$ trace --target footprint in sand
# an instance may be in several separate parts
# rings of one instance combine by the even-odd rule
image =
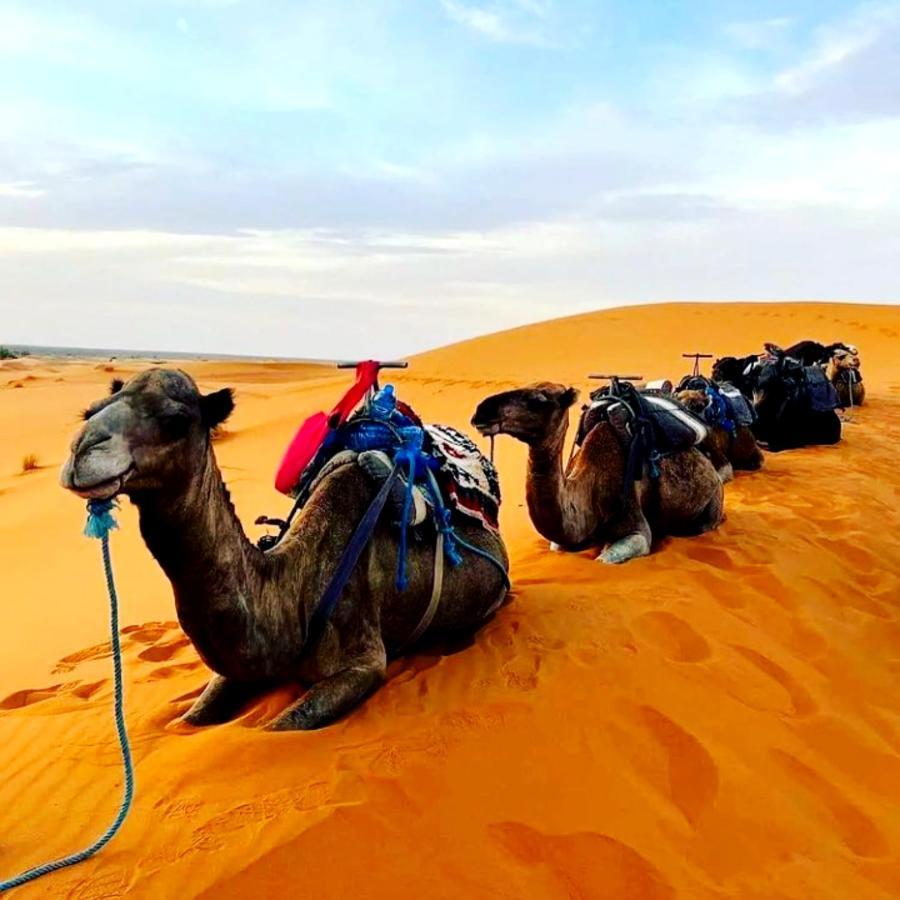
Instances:
[[[670,798],[691,825],[695,826],[703,814],[715,802],[718,792],[719,776],[717,767],[710,754],[699,740],[658,710],[649,706],[643,706],[633,711],[637,721],[647,729],[667,756],[669,791]]]
[[[17,691],[0,701],[0,710],[22,709],[49,699],[62,698],[73,696],[81,700],[88,700],[98,692],[104,685],[108,684],[108,679],[103,679],[98,681],[89,683],[73,682],[48,686],[43,688],[25,689]]]
[[[690,545],[685,548],[685,552],[688,557],[696,561],[721,569],[730,571],[736,568],[732,553],[715,547],[701,544]]]
[[[52,670],[53,674],[58,674],[72,671],[78,664],[88,661],[106,658],[110,656],[112,651],[110,642],[104,643],[92,646],[68,655],[62,658]]]
[[[676,896],[673,887],[648,860],[627,844],[599,832],[583,832],[554,835],[545,833],[518,822],[501,822],[489,825],[488,832],[497,845],[523,865],[536,872],[531,877],[536,894],[554,885],[564,896],[597,900],[619,900],[630,897],[646,900],[670,900]]]
[[[809,694],[794,677],[774,661],[752,649],[741,645],[732,645],[733,648],[762,672],[778,683],[787,693],[792,704],[794,713],[797,717],[804,717],[814,714],[818,711],[818,706]]]
[[[186,637],[180,637],[167,643],[161,643],[153,644],[138,654],[138,658],[145,661],[156,662],[165,662],[170,660],[182,649],[189,646],[191,641]]]
[[[842,794],[840,790],[814,770],[787,752],[779,749],[773,749],[771,753],[779,764],[823,806],[831,816],[834,827],[843,843],[857,856],[868,858],[877,858],[887,856],[890,850],[887,840],[872,819]]]
[[[58,891],[54,896],[64,897],[68,900],[110,900],[127,896],[129,883],[129,876],[122,870],[118,868],[112,871],[103,872],[56,886]]]
[[[707,659],[711,654],[709,643],[686,621],[671,613],[659,609],[642,614],[633,622],[640,638],[660,650],[667,659],[682,662],[696,663]]]
[[[178,623],[173,621],[168,621],[164,622],[150,622],[139,625],[133,625],[123,628],[120,633],[132,641],[147,644],[152,644],[157,642],[169,632],[179,628]]]

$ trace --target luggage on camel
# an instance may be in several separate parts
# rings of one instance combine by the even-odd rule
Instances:
[[[809,403],[810,409],[816,412],[828,412],[836,409],[841,405],[835,387],[827,378],[824,370],[818,366],[803,367],[803,380],[805,393]]]
[[[260,518],[257,523],[279,526],[279,535],[266,535],[258,543],[263,550],[271,550],[287,532],[293,518],[303,507],[317,485],[339,466],[357,464],[378,483],[393,482],[384,502],[399,530],[398,587],[404,583],[405,551],[410,529],[415,540],[420,536],[417,529],[422,526],[438,537],[443,554],[453,566],[463,561],[458,544],[471,549],[454,531],[455,516],[464,516],[495,532],[499,530],[498,518],[501,499],[499,480],[495,467],[469,438],[447,425],[424,425],[414,411],[396,397],[392,384],[380,389],[377,374],[386,365],[369,361],[355,364],[357,379],[329,414],[318,413],[305,421],[289,445],[276,476],[276,487],[296,500],[287,520]],[[406,364],[387,364],[393,368]]]
[[[718,382],[701,375],[686,375],[676,388],[678,392],[685,390],[702,391],[707,394],[708,402],[703,417],[708,425],[719,425],[733,432],[737,426],[751,426],[756,420],[756,415],[752,405],[736,386],[728,382]]]
[[[648,465],[652,477],[658,477],[658,462],[663,457],[693,448],[706,439],[709,433],[708,426],[673,398],[649,391],[639,391],[628,381],[611,376],[609,384],[591,393],[591,403],[583,408],[575,443],[580,447],[592,429],[602,421],[609,421],[628,453],[628,464],[625,484],[643,477],[644,464]]]

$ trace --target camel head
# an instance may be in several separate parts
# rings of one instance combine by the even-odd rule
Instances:
[[[830,361],[836,371],[848,369],[859,370],[861,365],[858,351],[854,348],[845,348],[841,347],[834,350]]]
[[[559,431],[568,421],[567,411],[578,398],[578,390],[556,383],[542,382],[518,389],[492,395],[479,404],[471,421],[474,427],[483,435],[508,434],[530,445],[538,444]]]
[[[126,383],[113,381],[109,395],[91,405],[84,413],[85,423],[73,442],[70,455],[62,470],[60,478],[62,486],[85,498],[108,499],[120,493],[128,495],[153,490],[191,478],[205,461],[211,430],[226,420],[234,406],[232,389],[225,389],[203,396],[192,378],[180,370],[150,369],[135,376]]]

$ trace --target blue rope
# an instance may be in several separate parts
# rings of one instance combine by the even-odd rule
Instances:
[[[124,717],[122,664],[118,617],[118,602],[109,549],[109,531],[118,527],[111,513],[116,504],[114,500],[91,500],[88,504],[89,513],[84,535],[102,540],[102,553],[110,604],[110,630],[114,671],[115,720],[124,771],[124,785],[122,801],[115,820],[99,838],[87,848],[77,853],[29,869],[14,877],[0,883],[0,893],[7,891],[33,881],[47,874],[77,864],[95,855],[112,839],[122,826],[132,803],[134,791],[133,767]]]

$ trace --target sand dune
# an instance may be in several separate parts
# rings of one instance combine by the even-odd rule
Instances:
[[[344,897],[825,898],[888,898],[900,895],[900,505],[897,451],[900,441],[900,308],[828,304],[740,305],[684,304],[613,310],[524,328],[424,354],[393,381],[426,418],[465,427],[478,399],[491,392],[541,377],[587,386],[589,370],[638,368],[646,376],[679,376],[682,351],[751,352],[764,340],[846,339],[860,346],[871,404],[855,412],[841,445],[769,456],[764,473],[740,477],[727,488],[728,521],[716,534],[666,541],[655,555],[620,568],[601,567],[589,555],[551,555],[530,525],[524,506],[524,452],[513,440],[497,441],[505,497],[501,522],[512,552],[513,600],[464,649],[423,653],[392,663],[390,682],[363,707],[333,727],[312,734],[270,734],[258,728],[298,693],[281,687],[229,725],[199,731],[177,723],[207,674],[175,622],[171,590],[140,541],[134,509],[124,507],[112,545],[123,605],[128,720],[137,764],[137,801],[123,831],[99,857],[12,894],[24,897]],[[121,776],[111,720],[111,683],[99,549],[80,536],[84,508],[55,483],[81,408],[140,365],[29,360],[0,364],[0,522],[6,627],[0,631],[0,876],[84,846],[108,824],[118,800]],[[205,387],[236,386],[239,405],[216,451],[249,534],[257,513],[283,513],[288,503],[270,487],[280,453],[301,418],[334,402],[347,376],[310,366],[227,362],[183,364]],[[39,468],[22,474],[22,459],[36,454]]]

